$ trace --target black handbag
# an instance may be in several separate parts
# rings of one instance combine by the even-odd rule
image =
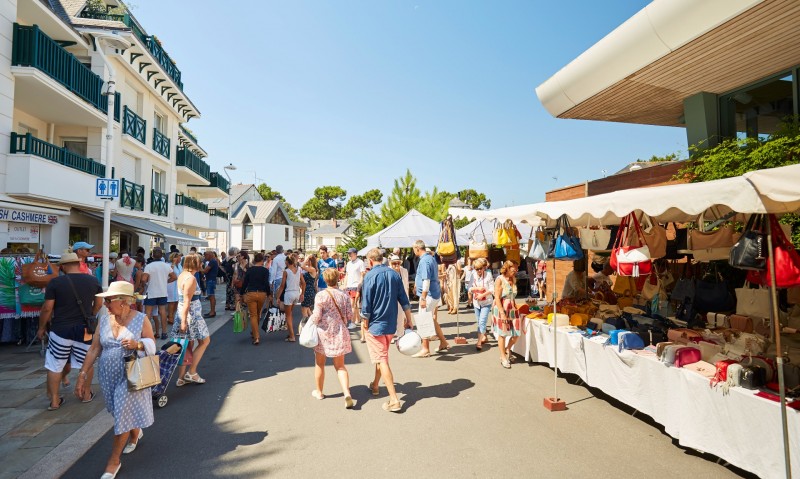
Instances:
[[[766,371],[763,367],[757,366],[746,366],[740,372],[740,386],[752,390],[761,388],[766,385]]]
[[[489,263],[504,262],[506,257],[505,252],[503,248],[496,245],[490,245],[488,251],[488,257]]]
[[[766,236],[763,232],[763,215],[754,214],[750,216],[746,225],[743,233],[740,238],[730,251],[729,262],[732,266],[741,269],[762,271],[766,269],[766,263],[767,259],[764,254],[767,248]]]
[[[678,229],[674,222],[672,225],[675,231],[675,239],[668,239],[667,242],[665,259],[681,259],[687,254],[683,253],[678,252],[687,249],[688,229]]]
[[[735,301],[728,288],[726,283],[704,280],[700,280],[695,285],[694,307],[699,311],[704,312],[725,312],[735,310]]]

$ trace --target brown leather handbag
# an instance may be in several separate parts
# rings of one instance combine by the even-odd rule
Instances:
[[[23,283],[39,288],[43,288],[47,286],[50,281],[58,276],[58,269],[51,264],[41,249],[35,255],[33,262],[22,265],[21,269],[22,273],[22,279]]]

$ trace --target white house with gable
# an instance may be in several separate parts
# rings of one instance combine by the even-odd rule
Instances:
[[[234,211],[232,219],[231,246],[253,251],[263,250],[270,251],[280,244],[286,249],[305,250],[306,246],[306,233],[308,229],[308,224],[290,220],[280,201],[248,201],[243,203]]]

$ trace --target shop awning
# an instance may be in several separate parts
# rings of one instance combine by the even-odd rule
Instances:
[[[201,239],[172,229],[170,228],[145,219],[117,214],[112,214],[111,219],[111,223],[119,227],[130,229],[141,233],[164,237],[170,242],[180,245],[202,247],[208,247],[207,241]],[[102,214],[80,210],[80,213],[95,219],[103,220]]]

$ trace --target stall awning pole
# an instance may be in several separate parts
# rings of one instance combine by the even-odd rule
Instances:
[[[781,330],[779,318],[776,277],[771,218],[767,222],[767,242],[769,254],[768,256],[770,280],[770,294],[772,325],[775,334],[776,354],[779,388],[781,414],[786,478],[791,479],[791,466],[789,437],[784,380],[783,359],[783,354],[781,348]]]

